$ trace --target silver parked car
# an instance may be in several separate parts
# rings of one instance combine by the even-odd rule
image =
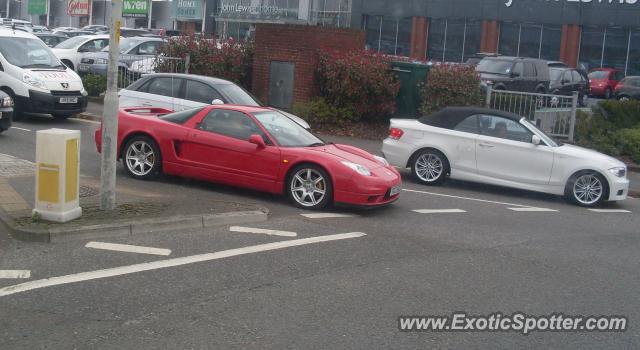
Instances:
[[[139,37],[121,38],[119,49],[120,55],[118,65],[121,70],[127,71],[132,63],[137,61],[146,60],[153,61],[160,47],[164,44],[164,40],[160,38]],[[101,51],[88,54],[83,57],[78,67],[78,73],[83,74],[91,74],[106,75],[107,70],[109,51],[108,45]]]

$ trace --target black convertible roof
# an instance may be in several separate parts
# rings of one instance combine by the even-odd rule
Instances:
[[[518,122],[524,117],[511,113],[493,109],[474,107],[446,107],[446,108],[427,116],[422,117],[418,119],[421,123],[437,127],[452,129],[462,121],[469,116],[476,115],[491,115],[503,117]]]

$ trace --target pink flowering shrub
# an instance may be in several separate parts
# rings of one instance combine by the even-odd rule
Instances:
[[[189,73],[214,77],[224,79],[235,82],[247,89],[251,88],[251,75],[254,51],[252,43],[236,41],[232,39],[220,42],[209,38],[189,36],[170,39],[159,51],[162,56],[185,58],[189,53],[190,57]],[[172,61],[159,59],[156,65],[156,72],[182,72],[176,70]]]
[[[384,119],[395,111],[396,99],[400,88],[400,84],[396,76],[392,71],[390,57],[365,51],[353,51],[341,54],[321,53],[316,71],[316,83],[320,97],[329,104],[341,110],[351,110],[355,119],[371,121]]]

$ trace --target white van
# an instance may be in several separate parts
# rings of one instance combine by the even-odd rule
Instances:
[[[18,120],[22,118],[24,112],[33,113],[51,114],[54,118],[63,119],[86,110],[87,102],[87,94],[80,78],[75,72],[64,65],[41,40],[32,34],[26,32],[0,27],[0,89],[12,97],[15,103],[13,120]]]

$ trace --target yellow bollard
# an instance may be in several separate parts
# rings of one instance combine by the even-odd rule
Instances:
[[[34,214],[45,220],[64,223],[76,219],[82,215],[82,210],[79,206],[79,185],[80,131],[60,129],[38,130],[36,137],[36,162],[37,166],[36,177],[36,195]]]

